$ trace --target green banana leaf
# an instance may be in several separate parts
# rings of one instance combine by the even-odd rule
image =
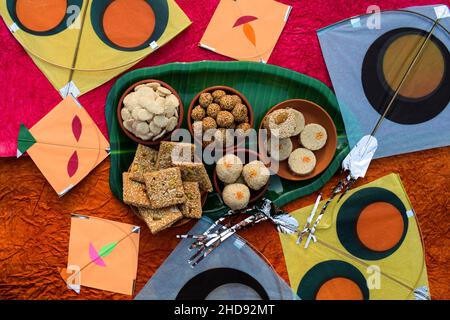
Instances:
[[[118,199],[122,200],[122,172],[127,171],[133,159],[137,145],[123,133],[118,123],[116,111],[119,100],[124,91],[136,82],[147,79],[159,79],[169,84],[179,93],[185,108],[185,118],[183,122],[183,128],[187,128],[186,117],[188,106],[196,94],[205,88],[215,85],[226,85],[236,89],[245,95],[254,109],[255,119],[254,127],[258,128],[266,112],[273,106],[285,100],[298,98],[312,101],[323,107],[333,119],[337,129],[338,137],[338,146],[333,160],[325,171],[315,178],[304,181],[290,181],[282,179],[277,176],[272,176],[268,190],[265,196],[273,201],[278,206],[283,206],[289,202],[318,190],[332,177],[349,151],[345,130],[337,100],[333,92],[323,83],[315,79],[288,69],[266,64],[251,62],[224,62],[202,61],[191,63],[173,63],[154,67],[144,68],[132,71],[119,78],[109,93],[106,104],[106,117],[111,147],[110,187],[113,193]],[[215,219],[228,210],[217,193],[210,193],[204,208],[204,215]]]

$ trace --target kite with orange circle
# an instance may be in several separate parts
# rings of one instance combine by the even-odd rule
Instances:
[[[307,249],[296,243],[297,237],[293,235],[280,234],[280,236],[291,285],[301,299],[316,300],[408,300],[429,298],[427,275],[424,250],[418,223],[408,198],[398,175],[390,174],[373,182],[355,189],[343,197],[340,201],[334,200],[329,206],[316,232],[317,242],[310,244]],[[312,209],[312,205],[292,213],[300,225],[304,224]]]
[[[190,25],[190,20],[173,0],[42,0],[38,1],[28,0],[7,0],[0,3],[0,12],[6,24],[37,65],[63,97],[71,93],[74,97],[88,92],[126,70],[165,44]]]

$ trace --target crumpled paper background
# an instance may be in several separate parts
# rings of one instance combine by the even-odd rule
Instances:
[[[105,161],[67,195],[60,200],[29,158],[13,159],[0,159],[0,274],[0,299],[131,299],[131,297],[83,287],[80,295],[68,290],[59,275],[59,268],[66,267],[70,225],[70,213],[93,215],[103,218],[145,226],[133,213],[111,195],[108,184],[109,160]],[[418,217],[425,242],[426,258],[431,294],[433,299],[450,299],[450,271],[447,266],[450,261],[450,240],[448,236],[450,229],[448,214],[450,210],[450,148],[442,148],[373,161],[366,177],[356,185],[367,183],[392,172],[399,173]],[[0,156],[15,156],[18,123],[23,120],[26,125],[32,125],[59,102],[60,97],[9,32],[4,24],[0,23],[0,82],[2,89],[0,96],[0,107],[2,111],[0,122]],[[367,7],[374,1],[306,1],[284,0],[280,2],[294,6],[290,18],[269,63],[287,67],[314,77],[331,85],[320,51],[316,30],[342,19],[365,12]],[[178,37],[136,66],[137,68],[176,61],[221,60],[227,59],[196,46],[201,37],[219,0],[199,0],[194,3],[189,0],[176,0],[182,8],[193,21],[193,25]],[[195,222],[191,222],[184,226],[167,230],[153,237],[145,227],[141,235],[139,263],[136,292],[140,290],[159,266],[177,245],[176,234],[187,232]],[[287,273],[278,236],[271,224],[265,223],[239,233],[267,257],[281,277],[288,281]],[[114,80],[79,98],[105,135],[104,102]],[[437,3],[449,4],[448,0],[387,0],[380,3],[382,10]],[[290,203],[285,209],[292,210],[314,203],[317,193]],[[337,181],[337,176],[324,187],[328,192]]]

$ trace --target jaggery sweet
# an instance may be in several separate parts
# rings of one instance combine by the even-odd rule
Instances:
[[[181,162],[177,163],[173,163],[181,170],[181,177],[184,182],[198,182],[201,192],[209,192],[213,191],[212,184],[205,167],[203,163],[185,162]]]
[[[201,195],[198,182],[183,182],[184,191],[187,199],[185,203],[180,206],[182,213],[184,217],[191,218],[200,219],[202,216],[202,210]]]
[[[180,168],[169,168],[146,174],[144,176],[147,193],[150,204],[150,208],[157,209],[179,204],[184,203],[186,199],[182,183]]]
[[[193,161],[195,152],[195,144],[184,143],[170,142],[162,141],[160,147],[156,167],[159,169],[165,169],[173,167],[173,162],[189,162]]]
[[[129,170],[131,179],[139,182],[144,183],[144,176],[143,178],[144,173],[152,172],[157,169],[156,164],[158,155],[158,151],[148,147],[139,144],[137,148],[135,156]]]
[[[131,180],[130,173],[124,171],[123,176],[123,200],[126,204],[138,207],[150,207],[151,205],[146,193],[146,188],[144,184]]]

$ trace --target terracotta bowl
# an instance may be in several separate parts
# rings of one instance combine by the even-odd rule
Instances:
[[[183,120],[184,112],[184,108],[181,100],[178,93],[169,85],[163,81],[151,79],[147,79],[135,83],[127,89],[121,97],[117,107],[117,116],[119,125],[124,133],[132,140],[138,143],[143,145],[150,146],[158,145],[161,141],[165,141],[170,140],[171,134],[175,131],[180,128]],[[123,107],[123,101],[126,96],[133,91],[136,86],[143,84],[150,83],[152,82],[157,82],[162,86],[170,90],[177,98],[180,104],[179,107],[179,117],[178,122],[176,128],[159,139],[154,141],[145,141],[139,138],[129,131],[123,126],[123,120],[121,114],[121,110]]]
[[[189,106],[187,116],[187,121],[188,129],[192,137],[197,140],[194,135],[193,128],[193,122],[191,118],[192,111],[195,106],[199,105],[199,98],[202,93],[207,93],[207,92],[211,93],[217,90],[223,90],[228,94],[237,95],[241,98],[242,102],[247,106],[248,110],[249,123],[252,129],[254,126],[254,114],[253,109],[246,97],[240,92],[230,87],[226,86],[213,86],[205,89],[198,93],[191,102]],[[246,141],[243,138],[237,146],[233,144],[230,148],[235,148],[240,145],[241,145]],[[203,141],[198,141],[204,148]]]
[[[311,101],[299,99],[294,99],[285,101],[275,106],[268,111],[260,125],[259,129],[261,130],[265,117],[274,111],[279,109],[290,108],[301,111],[305,118],[305,124],[316,123],[321,125],[326,129],[328,138],[326,145],[321,149],[317,151],[313,151],[317,160],[317,164],[314,170],[310,174],[302,176],[295,174],[290,170],[287,159],[279,163],[279,170],[277,175],[287,180],[296,181],[307,180],[315,177],[324,171],[332,161],[336,151],[337,145],[337,133],[335,125],[332,119],[324,109]],[[267,156],[266,145],[263,141],[264,136],[260,130],[259,133],[259,149],[262,160],[266,165],[270,165],[271,159]],[[301,146],[299,136],[291,137],[293,145],[293,151]]]
[[[249,159],[251,155],[254,159],[255,157],[259,160],[263,161],[260,155],[254,151],[249,149],[235,149],[233,153],[236,155],[244,153],[245,159],[240,158],[244,165],[250,162]],[[250,189],[250,199],[249,204],[255,202],[264,196],[269,186],[269,181],[264,187],[257,191]],[[223,191],[225,184],[219,179],[217,174],[216,169],[214,169],[213,176],[213,181],[214,187],[216,191],[221,196]]]

